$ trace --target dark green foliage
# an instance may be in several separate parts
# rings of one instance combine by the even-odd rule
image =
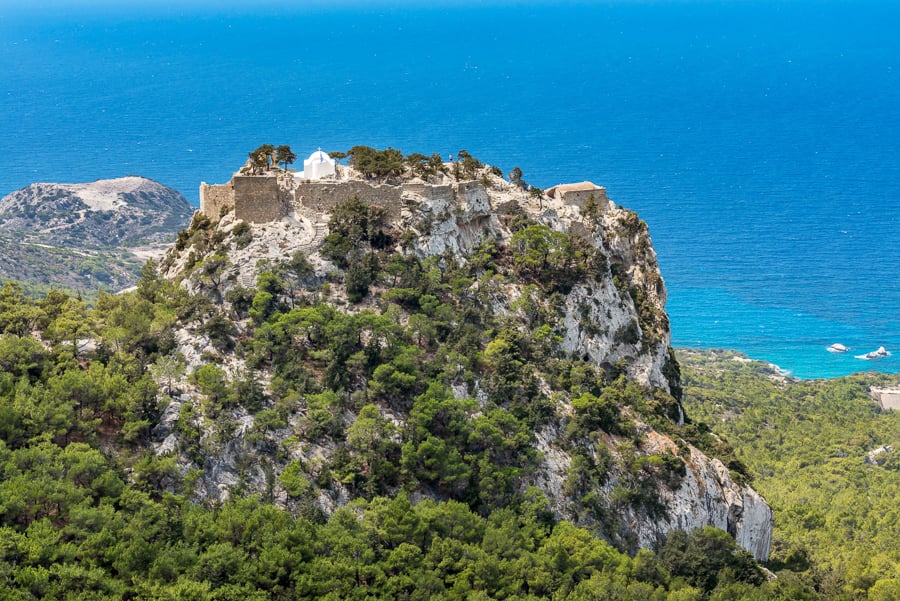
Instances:
[[[32,383],[48,368],[49,354],[42,344],[29,336],[24,338],[13,334],[0,335],[0,372],[4,381],[11,385],[17,380],[23,378]]]
[[[622,215],[619,221],[619,224],[624,234],[629,237],[641,234],[647,235],[647,223],[640,219],[636,212],[626,210]]]
[[[333,151],[328,153],[329,157],[335,160],[340,165],[340,161],[349,156],[349,153],[341,151]]]
[[[342,423],[340,417],[342,409],[341,398],[335,393],[331,391],[325,391],[318,394],[311,394],[306,397],[306,416],[302,423],[303,432],[305,436],[312,440],[318,440],[325,436],[338,437],[342,434]]]
[[[604,502],[596,488],[598,484],[607,482],[609,470],[613,463],[610,455],[605,446],[601,446],[593,453],[583,446],[573,454],[564,484],[564,492],[574,500],[582,510],[587,512],[595,519],[602,521],[606,519],[607,510]]]
[[[236,249],[242,249],[248,246],[252,239],[252,228],[250,224],[245,221],[241,221],[235,225],[231,232]]]
[[[383,150],[379,150],[366,146],[355,146],[348,151],[351,166],[368,178],[380,178],[399,175],[403,172],[404,164],[404,157],[400,151],[390,148]]]
[[[271,167],[275,165],[276,149],[274,145],[270,144],[264,144],[247,154],[250,161],[250,173],[255,174],[260,174],[266,171]]]
[[[15,282],[5,282],[0,290],[0,332],[20,336],[25,336],[35,327],[40,316],[40,312],[26,296],[21,286]]]
[[[879,499],[895,499],[900,493],[897,456],[900,412],[880,412],[867,392],[869,386],[898,386],[898,377],[871,374],[819,381],[787,381],[767,364],[737,360],[733,351],[677,351],[684,379],[684,400],[688,416],[714,424],[712,431],[698,424],[693,427],[693,437],[713,446],[725,436],[735,446],[730,454],[718,454],[734,473],[736,468],[755,474],[754,485],[772,506],[776,517],[770,568],[785,574],[787,569],[796,572],[801,582],[814,585],[826,599],[890,599],[900,566],[900,551],[896,544],[900,513]],[[887,444],[895,449],[868,463],[866,454]],[[811,598],[801,591],[796,598]]]
[[[348,297],[351,302],[358,302],[368,294],[370,284],[372,283],[372,277],[367,265],[359,261],[355,261],[348,266],[345,281]]]
[[[297,155],[292,151],[290,146],[286,145],[279,145],[275,150],[275,155],[274,160],[276,164],[280,164],[286,172],[288,165],[293,164],[297,157]]]
[[[209,337],[210,341],[215,348],[221,351],[229,351],[233,349],[235,345],[234,337],[237,335],[237,329],[232,320],[216,311],[210,318],[203,322],[198,331]]]
[[[384,231],[384,211],[363,201],[357,195],[353,195],[333,209],[329,223],[329,233],[321,249],[322,253],[343,268],[373,250],[384,248],[390,239]]]
[[[596,491],[616,462],[597,440],[600,431],[630,433],[621,408],[666,420],[674,400],[621,381],[605,386],[594,368],[583,361],[551,359],[557,301],[530,291],[516,305],[528,326],[498,320],[475,285],[488,286],[490,265],[499,255],[486,243],[483,262],[463,268],[449,260],[393,259],[376,276],[403,286],[379,308],[346,313],[326,304],[287,304],[285,276],[263,272],[251,308],[257,317],[236,347],[251,367],[271,370],[272,385],[264,390],[253,371],[229,376],[217,364],[203,364],[181,383],[184,364],[168,341],[175,315],[181,314],[210,335],[228,322],[214,308],[151,279],[135,293],[103,298],[97,312],[56,296],[35,304],[6,288],[9,299],[0,315],[9,329],[0,339],[0,588],[9,598],[195,598],[199,599],[386,598],[666,598],[696,598],[685,583],[694,583],[697,595],[751,595],[759,599],[816,598],[803,582],[760,583],[757,570],[723,533],[709,533],[655,556],[646,551],[633,560],[570,522],[555,523],[546,500],[527,485],[538,464],[533,431],[543,423],[556,423],[556,404],[539,391],[533,374],[539,374],[569,398],[574,412],[566,426],[573,460],[564,486],[584,513],[601,523],[613,518]],[[247,411],[255,418],[242,443],[266,450],[263,462],[283,462],[270,483],[290,499],[293,514],[235,490],[231,500],[209,507],[186,500],[200,471],[185,468],[179,455],[156,455],[148,443],[162,406],[184,386],[196,386],[202,397],[199,406],[183,401],[174,427],[179,451],[202,467],[209,445],[233,441],[233,413]],[[677,486],[683,464],[674,456],[648,456],[624,448],[624,501],[647,507],[657,481]],[[304,441],[336,449],[326,464],[286,457],[277,442],[287,428]],[[326,520],[317,501],[338,485],[358,499]],[[459,392],[477,372],[487,397],[475,402]],[[97,350],[78,346],[77,331],[88,331],[102,342]],[[54,342],[46,347],[31,334],[34,326],[42,326]],[[295,284],[301,290],[309,274],[298,260]],[[706,553],[711,564],[692,567],[692,557]],[[216,434],[200,437],[206,423],[216,423]],[[446,500],[409,501],[425,493]]]
[[[762,571],[749,554],[737,546],[733,538],[723,531],[712,527],[703,527],[688,533],[677,530],[670,533],[665,543],[659,550],[659,565],[666,570],[674,577],[682,577],[692,585],[709,593],[720,583],[740,582],[760,586],[765,580]]]
[[[347,446],[351,460],[343,466],[343,482],[350,485],[352,489],[359,489],[366,498],[387,492],[396,482],[398,471],[396,467],[400,456],[400,447],[394,439],[396,427],[381,415],[377,405],[369,404],[361,409],[355,420],[347,429]]]
[[[562,232],[555,231],[544,225],[530,225],[515,232],[510,243],[513,253],[514,266],[517,274],[544,287],[545,289],[566,292],[584,276],[583,254],[579,245],[574,243],[570,236]]]
[[[426,393],[416,398],[411,411],[406,442],[403,447],[402,464],[405,471],[422,483],[433,487],[441,493],[467,500],[475,506],[484,508],[507,504],[514,499],[514,486],[519,477],[530,470],[535,458],[530,443],[530,435],[522,423],[505,410],[496,408],[484,415],[474,416],[476,404],[458,402],[445,389],[433,384]]]
[[[283,263],[278,266],[278,273],[282,282],[283,288],[287,295],[291,308],[295,307],[298,301],[298,297],[302,291],[314,289],[318,284],[313,267],[301,251],[297,251],[291,256],[289,260]]]
[[[188,228],[179,232],[175,244],[175,250],[181,252],[191,248],[185,267],[187,271],[195,267],[202,257],[219,246],[227,236],[224,232],[215,228],[213,223],[208,216],[198,211],[192,219]],[[176,256],[174,252],[169,252],[161,264],[164,269],[170,267]]]
[[[614,334],[614,340],[616,344],[631,345],[637,344],[641,339],[641,331],[637,322],[631,319],[627,324],[620,327]]]
[[[454,175],[457,180],[464,179],[470,180],[475,179],[479,171],[484,167],[483,163],[473,156],[466,150],[460,150],[457,155],[457,161],[454,165]]]
[[[241,319],[245,318],[248,314],[249,310],[252,306],[253,299],[255,295],[253,290],[237,286],[229,289],[224,298],[225,301],[230,304],[236,318]]]
[[[233,289],[220,307],[228,244],[208,220],[197,219],[181,242],[204,293],[194,297],[160,278],[150,263],[137,293],[100,297],[97,311],[57,293],[33,304],[12,286],[0,292],[0,539],[0,588],[33,597],[254,599],[329,598],[697,598],[748,593],[768,599],[784,592],[755,579],[754,565],[724,559],[706,571],[645,553],[633,561],[596,536],[626,546],[616,509],[632,508],[661,519],[660,487],[679,488],[686,469],[681,457],[642,450],[641,421],[673,437],[724,450],[723,458],[734,471],[743,469],[721,440],[694,424],[679,428],[677,399],[611,376],[627,363],[603,371],[583,357],[561,353],[566,315],[565,292],[607,268],[581,238],[555,232],[518,215],[512,244],[486,239],[465,262],[451,253],[424,259],[397,250],[399,237],[386,231],[382,211],[354,197],[334,210],[324,250],[339,268],[323,284],[303,254],[262,266],[254,290]],[[546,480],[537,443],[571,458],[563,484],[564,506],[593,530],[589,532],[553,518],[548,501],[528,485]],[[206,469],[215,469],[224,449],[238,474],[229,502],[190,504]],[[184,345],[191,367],[175,350],[185,330],[198,335],[202,366]],[[480,163],[460,152],[459,176],[479,175]],[[412,155],[406,165],[427,177],[432,160]],[[175,435],[174,452],[157,455],[158,443],[169,431]],[[500,316],[494,312],[516,281],[517,296]],[[322,508],[353,499],[327,521]],[[714,536],[702,552],[726,555]],[[620,272],[621,292],[642,303]],[[181,404],[158,425],[167,403]],[[789,590],[802,597],[810,591],[801,582]],[[364,306],[347,306],[336,288]],[[618,480],[612,492],[603,488],[613,473]],[[250,232],[238,224],[234,242]]]
[[[603,431],[613,434],[623,434],[620,422],[619,405],[605,392],[599,397],[587,392],[572,400],[573,414],[566,427],[566,437],[573,440],[583,438],[594,432]]]
[[[258,412],[264,406],[266,399],[265,393],[263,387],[258,378],[258,374],[252,372],[248,372],[239,375],[233,382],[233,394],[237,404],[245,408],[249,413],[254,414]],[[257,423],[256,425],[266,429],[266,425]],[[273,423],[278,422],[273,417]]]
[[[267,271],[263,271],[257,277],[257,292],[254,296],[248,311],[249,316],[258,322],[264,321],[274,314],[279,308],[278,296],[283,290],[283,286],[281,281],[277,274]]]
[[[205,401],[203,405],[204,413],[209,416],[215,416],[224,409],[233,405],[235,401],[226,373],[212,364],[204,364],[195,370],[190,377],[191,382],[197,385],[200,390],[205,396]]]
[[[447,169],[439,154],[432,154],[429,158],[419,153],[412,153],[404,158],[405,163],[409,166],[414,175],[425,179],[442,173],[446,173]]]
[[[508,177],[509,181],[515,184],[519,184],[522,181],[523,175],[522,169],[516,166],[509,172]]]
[[[603,210],[594,195],[595,194],[590,194],[588,199],[586,200],[582,209],[581,210],[582,215],[586,217],[589,221],[591,223],[595,225],[598,223]]]

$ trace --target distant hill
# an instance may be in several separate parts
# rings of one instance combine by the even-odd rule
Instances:
[[[194,209],[180,192],[151,180],[136,175],[81,184],[35,183],[0,198],[0,250],[5,258],[0,267],[0,279],[16,279],[38,288],[51,286],[65,288],[91,295],[99,288],[118,290],[132,285],[137,281],[141,267],[148,257],[157,256],[173,241],[176,233],[187,225]]]

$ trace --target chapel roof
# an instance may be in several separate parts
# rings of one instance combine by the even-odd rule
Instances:
[[[312,153],[307,160],[307,162],[316,162],[314,161],[323,162],[334,162],[332,158],[326,153],[319,149]]]

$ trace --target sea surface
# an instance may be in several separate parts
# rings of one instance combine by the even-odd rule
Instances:
[[[359,144],[446,155],[462,149],[505,170],[520,166],[528,182],[541,187],[587,179],[606,187],[613,201],[636,210],[648,223],[667,285],[674,346],[733,348],[804,378],[829,377],[865,370],[900,372],[900,34],[900,2],[867,0],[527,2],[309,2],[36,2],[0,2],[0,196],[35,181],[77,182],[138,173],[177,188],[197,204],[199,182],[223,183],[259,143],[290,144],[302,159],[317,148],[342,151]],[[853,358],[883,345],[894,356],[870,362]],[[839,342],[852,348],[847,354],[828,354],[826,346]]]

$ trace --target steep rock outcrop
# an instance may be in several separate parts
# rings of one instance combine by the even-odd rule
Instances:
[[[729,532],[743,549],[749,551],[759,562],[768,560],[774,521],[773,512],[766,502],[753,488],[736,483],[720,460],[709,457],[689,443],[680,451],[677,444],[668,436],[646,429],[643,449],[646,453],[679,455],[684,459],[685,471],[675,486],[661,482],[657,488],[663,512],[625,506],[616,506],[616,522],[624,537],[633,547],[652,548],[660,544],[668,532],[677,529],[688,531],[704,526],[713,526]],[[595,524],[596,519],[568,502],[564,490],[573,457],[556,443],[559,432],[543,431],[537,435],[537,446],[543,455],[542,466],[534,481],[555,502],[554,509],[569,519]],[[613,506],[617,489],[628,485],[628,473],[613,466],[600,489],[608,505]],[[623,440],[611,437],[607,439],[614,455],[622,459],[615,446]]]
[[[559,198],[531,194],[484,169],[479,179],[459,183],[446,176],[397,185],[401,207],[391,207],[389,221],[383,224],[393,252],[443,265],[472,262],[479,253],[496,262],[480,279],[464,280],[465,295],[480,298],[497,322],[515,323],[523,336],[531,336],[540,313],[559,316],[553,327],[543,333],[548,350],[560,358],[590,365],[609,383],[621,377],[642,387],[634,406],[616,408],[622,423],[615,432],[572,433],[577,414],[571,393],[558,391],[545,375],[536,374],[534,391],[556,403],[551,424],[535,430],[532,442],[540,457],[538,468],[517,483],[522,487],[531,484],[541,489],[558,515],[595,526],[598,533],[628,548],[656,545],[671,529],[713,525],[726,530],[760,561],[768,557],[773,513],[755,491],[734,481],[723,464],[678,435],[684,423],[678,369],[669,349],[670,333],[665,309],[666,292],[646,226],[634,213],[608,202],[568,204]],[[229,212],[214,220],[199,214],[162,263],[164,276],[177,279],[192,292],[206,295],[231,314],[238,314],[234,298],[253,298],[258,277],[302,256],[309,270],[296,282],[316,290],[305,302],[322,302],[350,313],[366,309],[385,312],[405,325],[410,316],[382,300],[391,287],[377,281],[362,299],[351,302],[344,269],[323,249],[332,215],[299,205],[289,216],[275,222],[246,224]],[[254,416],[240,410],[229,419],[237,426],[232,438],[198,466],[184,453],[185,464],[204,469],[196,493],[219,499],[240,479],[242,490],[267,491],[290,505],[284,491],[258,468],[241,471],[235,466],[267,464],[276,473],[292,460],[306,467],[308,480],[316,482],[319,508],[330,512],[354,496],[337,477],[326,483],[320,467],[334,461],[343,443],[330,439],[290,443],[293,434],[308,417],[302,404],[288,412],[287,425],[268,434],[266,446],[253,446]],[[248,370],[242,360],[213,347],[199,322],[185,325],[177,339],[193,370],[212,357],[233,377]],[[457,399],[473,398],[479,408],[490,406],[487,382],[476,377],[467,381],[461,377],[449,382]],[[573,462],[576,454],[600,470],[586,482],[575,482]],[[378,410],[401,437],[407,415],[385,404]],[[197,417],[194,422],[209,448],[215,448],[213,428]],[[335,417],[346,429],[356,421],[358,405]],[[279,461],[267,456],[264,449],[295,444]],[[666,429],[663,433],[648,426],[643,416],[649,414]],[[254,327],[249,319],[239,323],[242,337]],[[171,449],[169,437],[157,441],[160,451]],[[421,487],[419,494],[447,494],[433,488]]]
[[[752,553],[757,560],[764,561],[768,559],[773,523],[773,512],[755,490],[747,486],[741,486],[732,479],[728,470],[719,459],[708,457],[693,446],[688,445],[685,474],[677,488],[663,487],[661,497],[667,513],[659,520],[647,519],[643,516],[634,516],[637,526],[635,530],[641,546],[651,546],[661,541],[665,534],[675,528],[689,531],[699,527],[709,525],[717,527],[730,533],[742,547]],[[655,434],[648,437],[647,449],[659,452],[675,452],[676,444],[666,436]]]

